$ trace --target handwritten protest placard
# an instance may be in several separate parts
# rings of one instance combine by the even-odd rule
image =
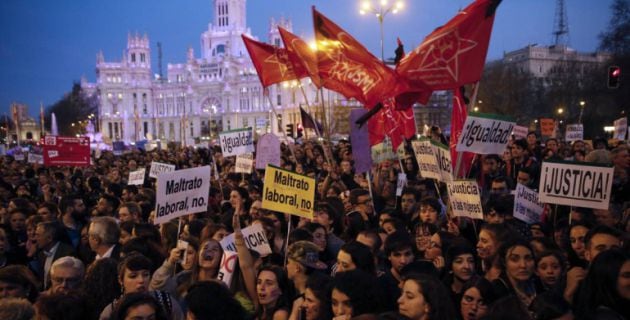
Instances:
[[[515,125],[512,133],[516,139],[526,138],[528,134],[529,130],[527,127],[518,125]]]
[[[515,123],[512,118],[498,115],[477,113],[472,112],[468,115],[457,144],[456,149],[459,152],[467,151],[482,154],[502,154],[511,136]]]
[[[128,185],[142,185],[144,184],[146,169],[144,168],[137,169],[139,170],[129,172],[128,183]]]
[[[611,193],[614,168],[591,163],[578,163],[558,161],[543,161],[539,186],[539,196],[541,202],[598,209],[608,209]]]
[[[628,131],[627,118],[625,117],[618,119],[614,121],[614,138],[618,139],[619,140],[625,140],[626,133],[627,129]]]
[[[252,153],[255,151],[253,135],[253,131],[251,127],[246,128],[238,129],[235,130],[226,131],[219,133],[219,138],[223,156],[234,156],[245,153]]]
[[[237,155],[235,165],[235,172],[238,173],[251,173],[253,168],[253,155],[250,153],[245,153],[243,154]]]
[[[156,212],[154,223],[159,224],[167,222],[172,219],[183,215],[206,211],[207,207],[210,185],[210,165],[160,174],[157,179],[156,206],[155,212]]]
[[[157,179],[158,175],[163,174],[161,173],[166,173],[175,171],[175,165],[157,162],[153,161],[150,168],[149,177]]]
[[[265,171],[264,186],[262,198],[262,208],[265,209],[286,213],[312,219],[314,206],[315,184],[315,179],[273,166],[268,165]]]
[[[456,180],[447,183],[448,192],[453,214],[456,216],[466,217],[474,219],[483,219],[483,214],[480,196],[480,189],[476,181],[470,180]]]
[[[514,217],[526,223],[530,224],[540,222],[544,209],[544,205],[539,202],[538,192],[532,190],[521,184],[517,184],[515,192],[514,207],[513,213]]]
[[[421,139],[412,141],[412,145],[414,152],[419,168],[421,174],[423,178],[428,178],[432,179],[441,180],[442,177],[436,154],[434,153],[434,149],[431,142],[428,138],[421,138]]]
[[[583,140],[583,125],[581,124],[568,124],[566,128],[565,137],[565,141],[570,142],[579,140]]]

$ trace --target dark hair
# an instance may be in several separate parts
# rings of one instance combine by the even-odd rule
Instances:
[[[27,267],[23,265],[9,265],[3,268],[0,268],[0,282],[3,282],[12,284],[16,284],[26,289],[27,289],[27,297],[29,301],[33,302],[37,297],[39,293],[37,289],[37,281],[35,277],[31,271]]]
[[[427,304],[430,306],[429,310],[428,319],[456,319],[455,311],[452,300],[446,287],[435,278],[424,274],[417,274],[411,273],[403,278],[403,284],[408,281],[414,281],[419,286],[419,290]]]
[[[536,296],[536,297],[529,306],[529,310],[533,313],[536,320],[548,320],[557,319],[570,312],[571,312],[571,306],[560,294],[553,291],[546,291]]]
[[[468,289],[472,288],[476,288],[479,292],[486,306],[490,306],[498,297],[495,293],[494,287],[493,287],[492,283],[485,278],[481,276],[474,276],[462,286],[462,291],[461,289],[462,296]]]
[[[349,200],[352,205],[357,205],[358,203],[358,197],[368,195],[370,194],[368,190],[362,189],[354,189],[350,191]]]
[[[155,311],[155,320],[164,320],[168,319],[164,314],[162,307],[155,297],[145,292],[137,292],[124,295],[120,301],[117,304],[114,310],[110,319],[113,320],[124,320],[129,312],[129,309],[142,305],[150,305]]]
[[[488,201],[483,208],[483,213],[487,215],[493,210],[500,216],[512,216],[513,212],[514,204],[514,196],[510,194],[503,194],[499,195],[491,195]]]
[[[585,236],[584,240],[586,249],[590,247],[590,243],[593,237],[598,234],[606,234],[617,238],[620,239],[622,235],[621,231],[617,229],[604,225],[597,225],[589,230]]]
[[[383,244],[382,240],[379,234],[376,230],[372,229],[365,229],[367,230],[360,231],[357,236],[362,235],[366,237],[371,239],[374,243],[374,247],[370,249],[372,253],[373,256],[378,256],[380,249]]]
[[[153,273],[163,262],[167,255],[159,245],[150,241],[148,241],[142,238],[135,237],[128,240],[121,248],[121,255],[129,256],[136,255],[141,255],[146,258],[151,262],[151,266],[149,270]]]
[[[475,261],[475,269],[477,269],[478,264],[476,260],[476,250],[468,241],[463,238],[459,238],[447,249],[443,249],[445,261],[445,270],[452,271],[452,265],[454,261],[457,257],[461,255],[468,254],[472,255],[472,256]]]
[[[611,249],[598,254],[592,262],[588,270],[586,277],[583,279],[581,287],[584,290],[579,290],[576,295],[573,303],[575,314],[584,319],[589,319],[593,316],[596,309],[601,306],[607,307],[621,313],[622,310],[626,307],[616,288],[619,274],[623,265],[630,260],[630,255],[621,249]]]
[[[319,312],[319,316],[317,320],[327,320],[333,318],[331,303],[331,296],[333,281],[331,277],[325,274],[319,273],[312,273],[308,278],[306,284],[306,288],[311,290],[312,292],[319,301],[320,305]]]
[[[69,293],[63,293],[43,294],[40,296],[35,304],[38,314],[44,315],[46,319],[82,320],[89,318],[89,311],[83,297],[76,292],[71,292]]]
[[[437,214],[439,218],[442,209],[442,205],[438,199],[437,198],[428,196],[429,197],[424,197],[420,202],[420,206],[429,206],[434,209],[437,213]]]
[[[194,315],[195,319],[200,320],[220,320],[245,319],[245,312],[243,308],[230,291],[225,284],[217,281],[203,281],[195,284],[190,287],[184,299],[189,311]]]
[[[397,231],[387,236],[384,245],[384,250],[385,256],[388,256],[395,251],[399,251],[407,249],[411,249],[413,253],[415,248],[415,244],[411,236],[407,232],[398,230]]]
[[[351,256],[353,262],[357,268],[371,274],[376,274],[376,268],[373,255],[370,248],[364,244],[357,241],[351,241],[345,244],[339,249]]]
[[[336,275],[333,282],[333,288],[348,296],[352,309],[352,316],[354,317],[362,314],[373,313],[378,313],[382,311],[381,308],[382,299],[378,291],[378,285],[376,276],[359,269],[338,273]]]
[[[483,319],[486,320],[502,320],[506,319],[515,320],[530,320],[532,319],[526,307],[516,295],[508,295],[494,302],[490,307],[487,314]]]
[[[500,267],[504,270],[506,269],[506,257],[512,248],[519,246],[527,248],[532,254],[532,258],[534,255],[534,251],[531,246],[525,239],[516,238],[508,241],[501,245],[498,251],[498,259]]]
[[[522,139],[516,139],[518,140],[514,141],[513,146],[517,146],[526,151],[527,149],[528,151],[528,144],[526,139],[524,138],[520,138]]]
[[[481,226],[480,231],[486,231],[492,234],[493,240],[497,243],[497,247],[500,247],[504,243],[508,241],[512,238],[512,234],[510,232],[511,229],[506,225],[502,223],[503,224],[485,224]]]
[[[113,258],[105,258],[94,261],[88,268],[83,283],[83,290],[86,294],[86,304],[92,316],[86,318],[98,318],[101,312],[108,304],[119,296],[121,291],[120,284],[118,280],[117,270],[118,264]]]
[[[125,270],[135,271],[146,270],[152,270],[152,262],[148,258],[141,254],[131,254],[121,261],[118,265],[118,275],[119,279],[123,279],[124,277]]]
[[[300,241],[308,241],[313,242],[313,237],[312,233],[308,230],[304,228],[298,228],[293,230],[292,230],[290,234],[289,235],[289,243],[294,243]]]
[[[273,315],[277,310],[284,309],[290,312],[291,304],[291,300],[293,297],[293,286],[290,282],[285,271],[282,267],[275,265],[263,265],[258,271],[256,277],[257,281],[262,272],[265,271],[271,272],[275,275],[278,286],[282,293],[281,293],[273,307],[269,310],[264,310],[263,306],[260,305],[257,311],[257,319],[272,319]]]

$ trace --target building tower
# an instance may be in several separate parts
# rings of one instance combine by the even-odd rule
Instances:
[[[283,47],[283,43],[279,32],[278,27],[282,27],[288,31],[292,32],[292,21],[289,19],[285,19],[282,15],[278,22],[272,17],[270,20],[270,27],[268,33],[268,38],[269,44],[279,47]]]
[[[557,0],[556,7],[554,22],[554,29],[552,33],[554,38],[554,46],[569,46],[569,31],[567,14],[564,0]]]

